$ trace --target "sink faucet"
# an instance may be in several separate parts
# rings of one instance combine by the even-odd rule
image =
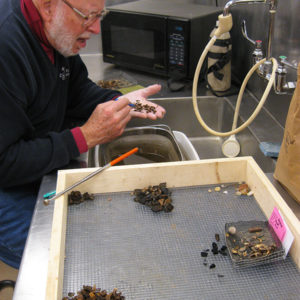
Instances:
[[[226,3],[224,8],[223,10],[223,14],[224,16],[229,14],[229,9],[233,6],[237,5],[237,4],[262,3],[269,3],[270,10],[275,10],[276,12],[277,4],[277,0],[231,0]]]
[[[252,58],[253,64],[254,65],[259,62],[259,61],[263,59],[262,42],[261,40],[257,40],[255,41],[249,37],[247,33],[246,22],[247,21],[243,20],[241,25],[242,31],[243,36],[250,42],[255,46],[255,48],[252,54]]]
[[[289,91],[293,91],[296,87],[296,81],[287,82],[286,80],[287,72],[286,66],[287,66],[293,69],[297,70],[297,66],[287,61],[287,57],[282,55],[283,56],[279,56],[279,64],[276,73],[274,88],[276,94],[285,94],[289,92]]]
[[[269,79],[272,67],[272,63],[270,59],[272,57],[271,53],[271,49],[274,30],[275,15],[277,8],[277,0],[232,0],[228,2],[227,2],[223,10],[223,15],[225,16],[229,14],[229,9],[233,6],[240,4],[266,3],[270,4],[269,5],[269,20],[268,37],[267,46],[266,61],[258,70],[260,75],[267,79]],[[247,37],[248,40],[252,42],[256,45],[256,51],[260,50],[261,48],[261,43],[258,44]],[[246,32],[245,25],[245,21],[243,21],[242,28],[244,27],[243,34],[245,36],[244,32]]]
[[[268,80],[269,80],[272,68],[272,64],[271,60],[272,56],[271,52],[273,36],[274,32],[275,14],[277,9],[277,4],[278,0],[232,0],[227,2],[223,10],[223,15],[225,16],[230,14],[229,11],[231,7],[240,4],[263,3],[269,3],[269,19],[268,38],[267,45],[266,60],[263,64],[258,67],[257,72],[260,76]],[[279,56],[279,63],[278,67],[276,71],[275,79],[274,88],[275,93],[280,94],[285,94],[295,89],[296,82],[287,82],[286,79],[287,75],[287,71],[286,66],[297,70],[297,66],[294,65],[288,62],[286,56]],[[247,33],[246,25],[246,21],[243,19],[241,26],[243,36],[250,42],[254,45],[255,48],[252,54],[253,65],[259,62],[263,58],[262,45],[262,41],[258,40],[254,40],[249,37]]]

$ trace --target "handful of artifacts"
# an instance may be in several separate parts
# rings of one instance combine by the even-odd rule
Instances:
[[[142,112],[145,111],[147,113],[151,113],[151,112],[155,114],[156,112],[156,107],[151,105],[146,104],[144,105],[142,104],[140,100],[136,100],[135,104],[134,111]]]

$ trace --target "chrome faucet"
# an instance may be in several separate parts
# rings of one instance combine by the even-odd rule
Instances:
[[[243,36],[250,42],[255,46],[255,48],[252,54],[252,60],[254,66],[258,62],[263,59],[262,42],[261,40],[257,40],[255,41],[249,37],[247,33],[246,22],[247,21],[243,20],[241,25],[242,31]]]
[[[269,3],[270,10],[275,10],[276,12],[277,6],[277,0],[231,0],[226,3],[225,6],[223,10],[223,14],[224,16],[229,14],[229,9],[233,6],[237,5],[237,4],[262,3]]]
[[[223,14],[224,16],[228,15],[231,7],[240,4],[263,3],[269,3],[269,22],[268,35],[266,57],[266,61],[257,69],[257,73],[262,77],[268,80],[270,79],[271,72],[272,68],[272,64],[271,60],[272,56],[272,43],[274,32],[275,15],[277,8],[277,0],[234,0],[227,2],[223,10]],[[285,56],[279,56],[279,64],[277,70],[276,70],[274,87],[275,93],[280,94],[285,94],[295,89],[296,82],[287,82],[286,79],[287,75],[287,71],[286,66],[297,70],[297,66],[292,64],[287,61]],[[262,41],[258,40],[254,40],[249,37],[247,33],[246,22],[247,21],[243,20],[241,26],[243,36],[250,42],[254,45],[255,49],[252,53],[252,60],[254,65],[260,61],[263,57],[262,45]]]
[[[274,29],[275,15],[277,8],[277,0],[234,0],[227,2],[223,10],[223,14],[224,16],[229,14],[229,9],[233,6],[237,5],[238,4],[245,4],[264,3],[268,3],[269,5],[269,18],[268,39],[267,46],[266,61],[259,69],[259,74],[264,77],[264,78],[269,79],[270,73],[272,68],[272,64],[270,60],[271,56],[272,57],[271,53],[271,49],[273,37]],[[260,52],[261,48],[261,42],[260,45],[256,45],[256,52]],[[245,36],[244,32],[246,32],[245,20],[243,25],[242,23],[242,28],[244,25],[244,30],[242,29],[244,36]],[[247,39],[252,42],[252,40],[248,38]],[[253,43],[256,44],[255,42]]]
[[[297,70],[297,66],[291,63],[286,60],[288,58],[285,56],[279,56],[279,64],[276,73],[274,88],[276,94],[285,94],[289,92],[294,90],[296,87],[296,81],[294,81],[286,82],[287,72],[286,66],[287,66],[293,69]]]

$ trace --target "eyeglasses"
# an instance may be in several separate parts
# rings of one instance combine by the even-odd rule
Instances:
[[[88,27],[92,24],[97,20],[99,19],[102,20],[108,13],[108,11],[104,9],[99,13],[97,13],[93,12],[88,15],[86,15],[76,8],[71,5],[68,1],[64,0],[62,0],[66,5],[70,7],[73,11],[85,20],[82,25],[84,27]]]

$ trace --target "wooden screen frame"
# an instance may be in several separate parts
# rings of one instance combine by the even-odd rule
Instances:
[[[169,188],[178,187],[202,185],[215,184],[223,184],[233,182],[246,182],[254,193],[254,197],[267,218],[269,218],[275,206],[279,209],[295,238],[289,253],[300,270],[300,222],[252,157],[240,157],[238,158],[212,159],[192,161],[147,164],[126,166],[115,166],[108,169],[77,187],[76,190],[87,191],[90,193],[102,193],[128,191],[132,191],[137,188],[143,188],[150,185],[155,185],[161,182],[167,182]],[[67,193],[55,201],[50,247],[46,292],[46,300],[61,300],[63,279],[65,248],[66,220],[67,220]],[[95,168],[64,170],[58,172],[57,187],[56,191],[59,192],[85,177],[95,170]]]

